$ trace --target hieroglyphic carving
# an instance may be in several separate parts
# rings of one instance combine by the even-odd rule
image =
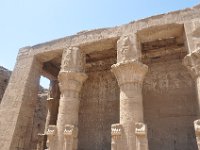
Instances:
[[[77,141],[78,129],[79,128],[77,128],[73,125],[67,124],[66,126],[65,124],[64,135],[64,142],[65,140],[64,144],[64,148],[65,146],[64,150],[73,150],[77,149],[76,146],[78,145],[74,143]]]
[[[200,150],[200,120],[195,120],[194,122],[194,126],[196,138],[197,143],[198,147],[198,150]]]
[[[69,71],[80,72],[84,72],[85,58],[85,54],[77,47],[66,47],[68,48],[64,49],[62,57],[61,67],[61,71]]]
[[[112,150],[120,150],[121,148],[120,149],[121,144],[122,144],[120,140],[121,140],[122,130],[122,125],[120,124],[112,124],[111,129],[111,133],[112,139],[111,143],[112,141],[111,146]]]
[[[49,125],[48,129],[47,130],[47,146],[48,150],[53,150],[53,142],[52,142],[54,137],[56,134],[56,132],[57,130],[55,125]]]
[[[147,128],[145,124],[140,122],[139,122],[135,124],[135,128],[136,142],[136,150],[148,150],[148,146],[147,133]]]

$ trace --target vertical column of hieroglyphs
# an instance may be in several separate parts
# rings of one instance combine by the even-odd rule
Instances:
[[[113,125],[111,129],[112,133],[112,150],[136,150],[136,140],[135,127],[138,122],[143,122],[143,112],[142,91],[143,81],[146,74],[148,70],[148,67],[139,61],[140,56],[140,52],[137,48],[135,41],[135,37],[125,36],[119,39],[117,43],[117,64],[112,65],[112,71],[115,75],[117,79],[118,83],[120,87],[120,124]],[[117,139],[116,137],[117,134]]]
[[[183,64],[187,67],[190,72],[196,83],[197,96],[198,104],[198,117],[200,117],[200,20],[198,19],[196,20],[194,20],[187,23],[185,23],[185,30],[186,40],[188,48],[188,55],[186,55],[183,61]],[[200,150],[200,120],[195,120],[194,123],[195,130],[197,143],[198,145],[198,149]]]
[[[31,137],[33,116],[35,108],[38,91],[39,83],[40,73],[42,66],[35,57],[31,55],[32,47],[27,47],[20,50],[14,70],[12,74],[7,88],[4,95],[0,108],[0,149],[5,150],[12,150],[25,149],[23,150],[29,149]]]
[[[87,78],[87,76],[84,71],[85,60],[85,56],[82,52],[78,47],[67,47],[63,52],[62,62],[61,65],[61,69],[58,77],[61,94],[60,98],[58,115],[57,124],[57,130],[55,134],[56,134],[53,141],[52,141],[54,144],[53,149],[58,150],[76,150],[78,141],[77,137],[78,131],[78,127],[77,129],[78,123],[79,101],[79,94],[83,83]]]

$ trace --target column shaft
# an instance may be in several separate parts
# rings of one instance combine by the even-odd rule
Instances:
[[[143,112],[142,91],[142,86],[144,77],[147,72],[148,68],[147,66],[137,61],[128,61],[130,62],[123,63],[119,63],[115,65],[112,66],[112,71],[115,75],[118,81],[118,83],[120,87],[120,124],[122,124],[123,131],[120,133],[122,133],[121,142],[123,148],[127,150],[135,150],[136,148],[135,123],[139,122],[143,122]]]

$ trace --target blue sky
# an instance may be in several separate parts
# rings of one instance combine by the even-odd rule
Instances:
[[[51,0],[0,0],[0,65],[12,70],[14,66],[16,59],[17,54],[20,47],[29,46],[51,40],[73,34],[82,30],[92,29],[106,27],[110,27],[123,24],[146,17],[184,8],[191,7],[200,3],[200,0],[120,0]],[[46,86],[47,82],[42,83]]]

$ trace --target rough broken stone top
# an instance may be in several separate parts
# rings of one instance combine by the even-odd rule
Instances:
[[[139,49],[138,51],[137,45],[136,36],[130,36],[126,35],[128,36],[122,36],[117,42],[117,61],[120,62],[128,61],[134,59],[140,59],[141,55],[141,53]]]
[[[64,71],[81,72],[84,72],[85,68],[84,67],[86,59],[84,53],[77,47],[68,47],[64,49],[62,57],[61,70],[61,72]]]

